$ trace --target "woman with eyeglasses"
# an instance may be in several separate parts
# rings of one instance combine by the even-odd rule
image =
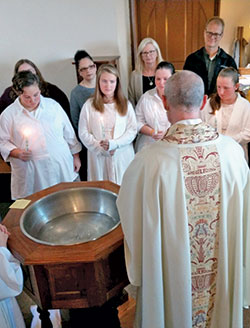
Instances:
[[[159,46],[155,40],[151,38],[144,38],[140,43],[137,50],[136,59],[135,70],[131,73],[130,80],[128,88],[128,97],[130,101],[133,105],[135,107],[139,100],[142,94],[151,89],[155,88],[155,78],[154,78],[156,66],[162,61],[162,57],[161,52]]]
[[[70,100],[70,109],[72,122],[75,129],[78,130],[78,124],[80,112],[84,104],[89,97],[94,94],[96,81],[96,65],[94,62],[92,57],[84,50],[78,50],[75,55],[74,58],[75,63],[78,74],[81,79],[80,83],[71,91]]]
[[[246,99],[241,96],[244,94],[239,91],[239,74],[234,68],[231,67],[221,70],[217,78],[217,92],[211,96],[201,113],[202,119],[211,125],[220,133],[231,137],[243,147],[246,159],[248,159],[248,152],[247,145],[250,141],[250,104]]]
[[[79,121],[79,138],[88,150],[88,181],[99,180],[108,180],[120,185],[122,180],[123,174],[134,157],[133,141],[136,135],[136,119],[133,107],[123,94],[118,70],[112,64],[104,64],[99,67],[97,74],[96,88],[93,97],[89,98],[84,105],[81,111]]]
[[[70,100],[70,110],[72,123],[75,130],[78,135],[78,125],[80,113],[82,108],[84,104],[90,96],[94,94],[96,81],[96,65],[94,62],[92,57],[84,50],[78,50],[75,55],[74,58],[75,63],[78,74],[81,80],[79,84],[71,91]],[[87,148],[83,146],[80,155],[81,162],[85,164],[81,166],[79,173],[82,180],[87,180]]]
[[[175,69],[172,63],[162,61],[157,65],[155,73],[155,81],[156,87],[148,91],[142,95],[136,107],[137,129],[139,133],[135,145],[135,152],[139,151],[146,145],[154,142],[158,140],[162,139],[170,125],[165,108],[163,102],[164,90],[167,79],[175,73]]]

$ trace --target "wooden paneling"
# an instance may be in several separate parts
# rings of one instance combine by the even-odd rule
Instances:
[[[166,37],[167,33],[166,28],[167,30],[166,19],[166,9],[167,5],[166,1],[162,0],[156,1],[147,1],[138,1],[138,34],[140,40],[147,36],[149,36],[156,40],[159,44],[160,48],[161,48],[163,53],[163,57],[165,57],[166,50],[167,46],[167,41]]]
[[[143,38],[148,37],[155,39],[160,46],[163,58],[173,63],[177,69],[182,69],[185,60],[188,54],[200,48],[204,44],[203,34],[205,23],[209,17],[219,14],[219,0],[130,0],[131,35],[132,43],[132,55],[134,56],[138,45]],[[132,62],[134,63],[134,57]]]

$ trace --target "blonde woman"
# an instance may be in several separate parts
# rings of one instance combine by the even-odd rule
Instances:
[[[161,52],[159,46],[155,40],[151,38],[144,38],[140,43],[137,50],[135,70],[131,73],[130,82],[128,88],[128,95],[129,99],[135,108],[135,106],[140,98],[142,94],[151,89],[155,88],[155,83],[154,78],[156,66],[162,61],[162,57]]]
[[[107,64],[101,65],[97,73],[96,84],[94,96],[88,99],[81,110],[79,121],[79,138],[88,150],[88,180],[109,180],[121,185],[122,178],[125,171],[129,164],[134,159],[134,151],[132,143],[136,135],[136,120],[134,111],[132,106],[123,95],[120,83],[119,73],[113,65]]]

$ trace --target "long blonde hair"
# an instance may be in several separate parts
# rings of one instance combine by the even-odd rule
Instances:
[[[152,44],[155,49],[157,53],[156,64],[157,65],[162,61],[163,61],[160,48],[156,41],[154,39],[150,38],[144,38],[140,43],[137,49],[136,60],[135,68],[138,72],[142,73],[144,68],[144,64],[141,57],[141,54],[143,50],[147,44]]]
[[[115,66],[111,64],[102,64],[99,68],[97,72],[96,85],[95,91],[93,97],[93,105],[96,110],[102,113],[104,112],[104,95],[101,90],[100,87],[100,79],[101,75],[105,72],[112,74],[116,77],[117,81],[116,86],[114,93],[114,99],[118,113],[123,116],[125,116],[127,112],[127,100],[124,95],[121,88],[119,72]]]

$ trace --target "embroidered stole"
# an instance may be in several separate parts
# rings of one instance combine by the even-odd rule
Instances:
[[[211,127],[205,123],[201,123],[196,125],[173,125],[168,131],[164,139],[170,143],[187,144],[187,146],[179,149],[181,161],[182,171],[185,183],[185,194],[187,211],[189,228],[190,249],[192,280],[192,315],[193,327],[197,328],[210,327],[216,292],[216,284],[218,261],[219,239],[220,205],[220,176],[221,178],[219,155],[215,145],[198,145],[203,142],[214,140],[218,137],[218,133]],[[189,148],[188,144],[193,144]]]

